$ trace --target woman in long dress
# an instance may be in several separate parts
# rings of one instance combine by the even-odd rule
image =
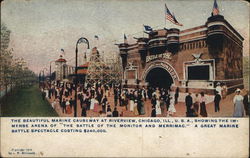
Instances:
[[[90,110],[93,110],[94,109],[95,99],[93,96],[90,101]]]
[[[112,117],[112,111],[109,105],[108,104],[107,111],[106,115],[107,113],[107,117]]]
[[[151,116],[152,117],[156,117],[156,112],[154,104],[152,107]]]
[[[49,98],[49,92],[47,88],[45,89],[46,97],[47,98]]]
[[[242,95],[240,95],[241,90],[239,89],[237,89],[236,92],[236,94],[233,99],[234,107],[234,112],[233,117],[243,117],[244,115],[244,110],[243,99],[244,99]]]
[[[194,98],[194,104],[193,104],[195,112],[196,113],[198,114],[200,101],[199,96],[199,94],[197,93]]]
[[[201,92],[200,105],[200,115],[203,117],[207,117],[206,103],[204,102],[206,102],[206,98],[205,97],[204,92]]]
[[[170,97],[170,103],[168,111],[168,116],[171,115],[169,116],[173,116],[176,111],[175,106],[175,98],[174,97]]]
[[[156,109],[156,115],[161,115],[161,113],[160,100],[158,98],[156,101],[156,107],[155,105]]]
[[[138,102],[137,98],[135,98],[134,105],[134,113],[135,115],[139,115],[138,108],[137,110]]]
[[[98,109],[99,103],[97,99],[95,99],[94,106],[94,112],[98,112]]]
[[[134,96],[132,92],[130,92],[129,100],[131,101],[129,101],[130,107],[130,111],[133,112],[134,110]]]
[[[66,103],[66,112],[67,114],[71,114],[72,113],[72,109],[71,109],[69,100],[67,100]]]

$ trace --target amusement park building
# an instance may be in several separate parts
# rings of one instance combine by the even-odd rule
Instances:
[[[207,93],[213,93],[216,85],[219,82],[224,84],[228,87],[228,91],[231,92],[238,88],[243,88],[243,69],[242,58],[243,54],[242,50],[243,44],[243,37],[226,21],[222,15],[216,15],[208,18],[204,25],[184,30],[180,30],[176,28],[154,30],[149,34],[147,38],[136,38],[137,42],[133,44],[129,44],[125,42],[118,45],[120,51],[120,55],[122,59],[123,71],[123,83],[130,87],[139,86],[146,86],[148,85],[162,87],[179,87],[181,92],[199,92],[203,91]]]

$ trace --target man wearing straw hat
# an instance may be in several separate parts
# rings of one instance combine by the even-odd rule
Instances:
[[[215,91],[217,91],[220,96],[222,97],[222,88],[220,83],[219,81],[216,85]],[[215,94],[216,94],[217,93],[215,93]]]

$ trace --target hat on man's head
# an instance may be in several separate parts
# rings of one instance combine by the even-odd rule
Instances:
[[[235,92],[241,92],[241,91],[238,87]]]

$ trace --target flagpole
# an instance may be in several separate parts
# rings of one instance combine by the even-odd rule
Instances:
[[[166,27],[166,5],[165,3],[164,10],[164,20],[165,24],[164,27]]]
[[[144,24],[141,26],[143,27],[142,31],[143,37],[144,39]]]
[[[99,36],[97,39],[97,45],[100,50],[100,47]]]

